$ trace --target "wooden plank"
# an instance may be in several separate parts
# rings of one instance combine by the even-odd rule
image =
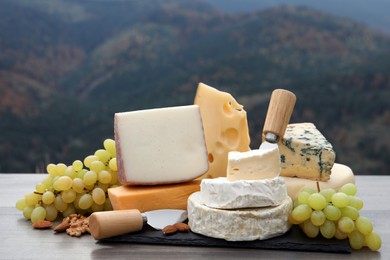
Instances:
[[[235,259],[244,257],[248,259],[262,258],[269,259],[291,258],[342,259],[348,258],[357,259],[390,259],[390,224],[389,220],[390,212],[387,193],[390,182],[390,176],[356,176],[356,180],[359,190],[359,196],[364,200],[365,204],[361,214],[373,219],[375,230],[379,232],[382,238],[382,249],[378,252],[373,252],[367,249],[352,252],[350,255],[340,254],[302,252],[298,251],[250,249],[214,247],[176,246],[119,243],[99,243],[88,234],[79,238],[73,238],[63,234],[56,234],[51,230],[34,230],[29,222],[24,219],[21,213],[14,208],[16,200],[34,188],[36,184],[43,179],[44,175],[34,174],[0,174],[0,247],[1,259],[62,259],[66,257],[70,259],[114,258],[149,259],[173,258],[184,259]]]

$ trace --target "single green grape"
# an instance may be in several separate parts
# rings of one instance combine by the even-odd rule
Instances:
[[[92,163],[91,161],[90,167],[89,167],[91,171],[93,171],[97,173],[101,171],[106,170],[106,166],[103,162],[99,161],[93,161]]]
[[[305,191],[300,191],[302,192],[299,192],[297,199],[300,205],[301,204],[308,204],[308,198],[309,198],[311,194]]]
[[[329,239],[335,236],[336,231],[336,227],[334,222],[329,220],[325,220],[324,224],[320,226],[320,232],[322,235],[324,237]]]
[[[109,168],[114,171],[117,171],[117,162],[116,158],[112,158],[109,162]]]
[[[105,204],[104,203],[106,199],[106,196],[104,190],[98,187],[97,187],[93,189],[91,195],[92,193],[92,198],[94,202],[95,203],[99,205]]]
[[[105,141],[104,139],[103,145],[106,150],[111,154],[111,157],[116,157],[116,145],[114,140],[110,139],[106,139]]]
[[[68,204],[63,201],[61,195],[59,195],[61,194],[57,195],[54,201],[54,205],[56,209],[60,212],[62,212],[66,210],[68,206]]]
[[[356,220],[359,216],[359,212],[355,208],[350,206],[346,206],[346,207],[340,209],[342,217],[343,216],[345,216],[351,218],[352,220]]]
[[[47,165],[46,169],[49,175],[53,176],[53,177],[58,175],[56,169],[56,165],[52,163],[51,163]]]
[[[31,221],[32,223],[36,223],[38,221],[44,220],[46,217],[46,210],[45,208],[41,206],[36,206],[31,213]]]
[[[111,159],[111,155],[107,150],[103,149],[100,149],[96,151],[94,155],[98,158],[98,160],[104,163],[106,163]]]
[[[30,192],[25,195],[25,201],[28,206],[34,206],[39,203],[40,199],[41,199],[41,195],[37,194],[33,192]]]
[[[326,218],[326,217],[323,211],[317,210],[316,210],[312,212],[311,217],[310,219],[313,224],[313,225],[318,226],[320,226],[325,222]]]
[[[320,210],[324,209],[327,205],[326,199],[325,198],[322,194],[318,193],[314,193],[310,195],[308,199],[308,205],[315,210]]]
[[[358,197],[349,195],[349,203],[348,205],[353,207],[358,210],[362,209],[364,205],[363,201]]]
[[[75,200],[76,196],[76,192],[72,189],[67,189],[69,190],[65,190],[61,192],[61,197],[64,202],[68,204],[71,203]]]
[[[348,234],[352,232],[355,228],[355,224],[353,220],[351,218],[347,217],[341,217],[338,222],[338,227],[340,230],[341,231]]]
[[[313,224],[310,220],[306,220],[303,224],[302,230],[307,236],[311,238],[315,238],[318,234],[320,230],[318,226],[314,225]]]
[[[370,249],[375,251],[380,249],[381,247],[382,242],[380,236],[376,232],[372,231],[371,233],[365,236],[365,240],[366,244]]]
[[[348,234],[349,244],[352,249],[357,250],[361,249],[364,246],[365,242],[365,236],[358,231],[359,230],[355,230]]]
[[[80,160],[75,160],[72,164],[73,170],[77,172],[81,170],[83,167],[83,162]]]
[[[356,194],[357,190],[356,186],[354,185],[356,184],[350,183],[346,183],[348,184],[344,184],[339,190],[339,192],[342,192],[348,195],[354,196]]]
[[[51,205],[47,205],[45,206],[46,212],[46,220],[53,221],[55,221],[58,215],[58,211],[52,203]]]
[[[327,219],[332,221],[336,221],[341,217],[341,213],[340,209],[332,205],[328,205],[323,211]]]
[[[25,198],[20,198],[22,199],[19,199],[16,203],[15,207],[20,211],[24,211],[22,210],[27,206]]]
[[[35,188],[35,191],[42,194],[45,192],[46,188],[44,184],[42,183],[38,183]]]
[[[294,208],[291,214],[294,219],[299,222],[303,222],[310,218],[311,217],[312,209],[306,204],[301,204]]]
[[[112,178],[112,176],[110,172],[105,170],[98,172],[98,181],[101,183],[105,184],[109,184],[111,182]]]
[[[78,203],[79,208],[85,210],[91,207],[93,203],[93,201],[92,196],[88,193],[86,193],[82,195],[79,200]]]
[[[72,179],[76,176],[76,172],[73,168],[73,166],[68,166],[65,171],[64,174],[64,176],[67,176],[71,178]]]
[[[53,184],[53,188],[58,191],[61,191],[70,189],[72,187],[73,181],[69,176],[60,176]]]
[[[371,233],[373,229],[373,225],[371,221],[371,220],[366,217],[362,216],[359,216],[356,220],[355,222],[357,230],[359,230],[363,235],[367,235]]]
[[[349,201],[349,198],[347,194],[340,192],[336,192],[332,197],[332,204],[337,207],[340,208],[342,208],[348,205]]]
[[[340,229],[336,227],[336,231],[334,237],[339,240],[342,240],[347,238],[348,236],[349,235],[341,231],[340,230]]]
[[[83,180],[79,178],[74,178],[72,182],[72,189],[77,193],[83,193],[84,191],[85,185]]]
[[[34,210],[35,207],[33,206],[27,205],[23,210],[23,216],[27,219],[31,219],[31,215],[33,210]]]
[[[98,177],[96,173],[97,172],[91,171],[89,171],[85,173],[83,179],[85,185],[87,186],[94,185],[96,182]]]
[[[97,156],[93,155],[91,155],[87,156],[84,160],[84,165],[89,168],[90,168],[90,166],[93,161],[97,161],[98,160]]]
[[[49,205],[53,203],[55,199],[55,196],[53,192],[51,191],[46,191],[42,196],[42,202],[47,205]]]

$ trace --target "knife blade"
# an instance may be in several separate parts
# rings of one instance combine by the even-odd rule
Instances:
[[[187,218],[187,211],[174,209],[164,209],[151,211],[142,213],[136,209],[131,209],[129,210],[105,211],[92,213],[89,219],[89,226],[91,235],[96,239],[100,239],[112,237],[129,233],[140,231],[146,223],[156,229],[161,230],[166,226],[185,221]]]
[[[287,90],[281,89],[276,89],[272,92],[271,96],[263,129],[263,143],[261,144],[259,149],[262,150],[275,149],[280,138],[284,136],[285,131],[289,122],[296,102],[296,98],[295,94]]]

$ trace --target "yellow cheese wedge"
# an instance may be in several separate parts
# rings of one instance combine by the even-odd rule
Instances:
[[[112,206],[114,210],[137,209],[142,212],[160,209],[180,209],[187,210],[187,198],[193,193],[200,190],[200,181],[195,180],[186,183],[165,185],[147,186],[124,186],[108,189],[108,193]]]
[[[342,186],[347,183],[355,183],[355,180],[353,172],[348,166],[341,164],[335,163],[331,171],[330,179],[327,181],[319,181],[320,189],[332,188],[338,190]],[[314,180],[292,177],[284,177],[285,179],[288,194],[293,200],[296,199],[299,192],[302,188],[309,188],[317,190],[317,182]]]
[[[201,114],[208,153],[209,170],[200,178],[207,178],[226,177],[226,173],[228,158],[229,151],[237,151],[242,152],[249,151],[250,138],[248,128],[247,117],[246,112],[240,104],[228,93],[219,91],[203,83],[199,83],[194,103],[199,106]]]

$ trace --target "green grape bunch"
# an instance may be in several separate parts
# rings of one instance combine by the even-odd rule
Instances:
[[[337,191],[330,188],[319,191],[307,188],[302,189],[298,194],[297,198],[294,202],[294,206],[289,216],[290,223],[298,225],[309,238],[314,238],[321,234],[324,238],[348,239],[350,247],[356,250],[367,247],[375,251],[380,249],[382,243],[379,234],[373,230],[373,225],[370,219],[360,215],[359,211],[363,208],[364,203],[360,198],[356,196],[357,189],[354,183],[349,183],[344,185]]]
[[[35,190],[26,194],[16,202],[16,208],[21,211],[24,217],[34,223],[41,220],[46,220],[53,221],[60,217],[65,217],[75,213],[85,215],[98,211],[103,211],[112,210],[112,206],[108,196],[107,189],[119,186],[116,158],[116,152],[115,141],[111,139],[106,139],[103,143],[103,149],[99,149],[92,155],[87,156],[83,161],[79,160],[75,160],[71,165],[66,165],[62,163],[47,165],[47,170],[48,176],[35,186]]]

